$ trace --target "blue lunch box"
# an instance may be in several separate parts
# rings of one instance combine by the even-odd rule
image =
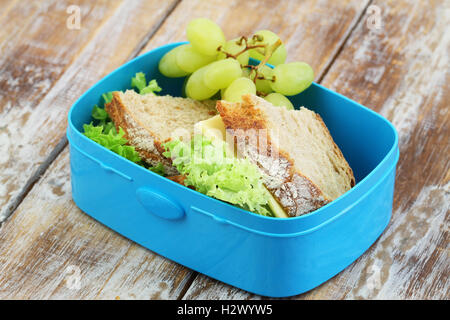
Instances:
[[[97,144],[83,135],[82,125],[90,122],[92,107],[100,102],[101,94],[110,91],[130,88],[130,79],[138,72],[145,72],[148,79],[156,79],[163,90],[160,94],[180,96],[184,78],[172,79],[162,76],[158,70],[158,62],[165,53],[182,43],[173,43],[148,52],[125,64],[98,82],[77,100],[69,112],[67,134],[70,146],[71,178],[73,200],[80,209],[95,219],[124,236],[157,253],[189,268],[226,283],[259,295],[274,297],[286,297],[306,292],[334,276],[354,261],[373,244],[387,226],[391,216],[396,166],[399,156],[397,132],[390,122],[371,110],[314,82],[305,92],[289,98],[295,106],[305,106],[320,114],[354,172],[357,183],[355,187],[331,203],[311,213],[299,217],[284,219],[261,216],[209,197],[171,181],[125,159]]]

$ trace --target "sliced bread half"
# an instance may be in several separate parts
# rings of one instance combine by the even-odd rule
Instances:
[[[130,145],[134,146],[144,160],[149,164],[154,166],[161,162],[164,165],[166,173],[170,175],[177,174],[176,168],[172,166],[170,160],[162,155],[164,151],[161,145],[164,142],[176,137],[180,137],[190,139],[194,131],[194,124],[199,121],[210,118],[217,114],[215,106],[216,102],[211,100],[205,101],[197,101],[192,99],[168,96],[158,96],[151,94],[141,95],[132,90],[128,90],[125,92],[113,92],[113,98],[111,102],[104,107],[115,124],[117,129],[120,127],[124,130]]]
[[[355,182],[352,170],[345,159],[341,151],[334,142],[325,124],[319,115],[303,107],[298,110],[290,110],[280,107],[276,107],[265,100],[253,95],[244,95],[242,103],[232,103],[225,101],[218,101],[217,108],[227,131],[227,141],[233,140],[238,152],[259,166],[266,176],[264,184],[290,216],[298,216],[315,210],[335,199],[354,186]]]

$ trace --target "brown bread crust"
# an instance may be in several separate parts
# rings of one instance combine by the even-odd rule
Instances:
[[[165,171],[168,175],[173,175],[179,173],[172,165],[170,160],[162,155],[163,149],[161,145],[162,141],[159,141],[157,137],[148,130],[145,127],[139,120],[134,117],[132,112],[130,112],[120,98],[119,92],[113,92],[113,98],[111,102],[105,105],[105,109],[108,113],[115,125],[118,131],[120,126],[125,131],[125,137],[129,142],[129,144],[134,146],[136,150],[144,161],[150,165],[155,167],[159,163],[163,164]],[[146,143],[141,143],[146,140]]]
[[[241,155],[246,157],[254,163],[268,176],[276,180],[266,182],[266,187],[283,208],[291,217],[302,215],[315,210],[323,206],[332,201],[321,191],[319,187],[294,167],[294,162],[285,150],[280,150],[274,143],[270,136],[267,136],[267,141],[263,151],[251,136],[248,129],[268,129],[268,125],[264,113],[259,109],[255,107],[255,102],[251,96],[243,96],[244,102],[236,104],[227,102],[222,100],[217,102],[217,110],[219,111],[228,133],[234,136],[234,140]],[[316,115],[319,121],[325,128],[331,140],[331,135],[319,115]],[[343,158],[342,154],[338,147],[334,143],[334,151]],[[352,185],[354,185],[354,180],[353,173],[349,166],[347,172],[352,178]]]

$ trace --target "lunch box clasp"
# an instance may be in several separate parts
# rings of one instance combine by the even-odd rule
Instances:
[[[147,188],[139,188],[136,192],[137,197],[138,201],[142,204],[145,209],[151,213],[161,218],[172,220],[181,219],[185,213],[183,208],[173,201],[151,189]]]

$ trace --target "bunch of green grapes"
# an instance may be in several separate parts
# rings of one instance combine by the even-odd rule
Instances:
[[[189,22],[186,32],[189,44],[179,46],[166,53],[159,62],[159,69],[162,74],[168,77],[187,77],[184,88],[185,96],[197,100],[202,100],[219,97],[230,102],[239,102],[243,94],[255,94],[264,98],[276,106],[283,106],[289,109],[293,109],[293,105],[286,96],[296,95],[310,86],[314,78],[314,73],[311,67],[304,62],[285,63],[287,54],[285,46],[276,34],[268,30],[262,30],[255,33],[251,38],[242,37],[227,41],[221,28],[210,19],[200,18]],[[248,65],[250,57],[261,61],[260,65],[254,66]],[[265,63],[272,64],[274,68],[269,67]]]

